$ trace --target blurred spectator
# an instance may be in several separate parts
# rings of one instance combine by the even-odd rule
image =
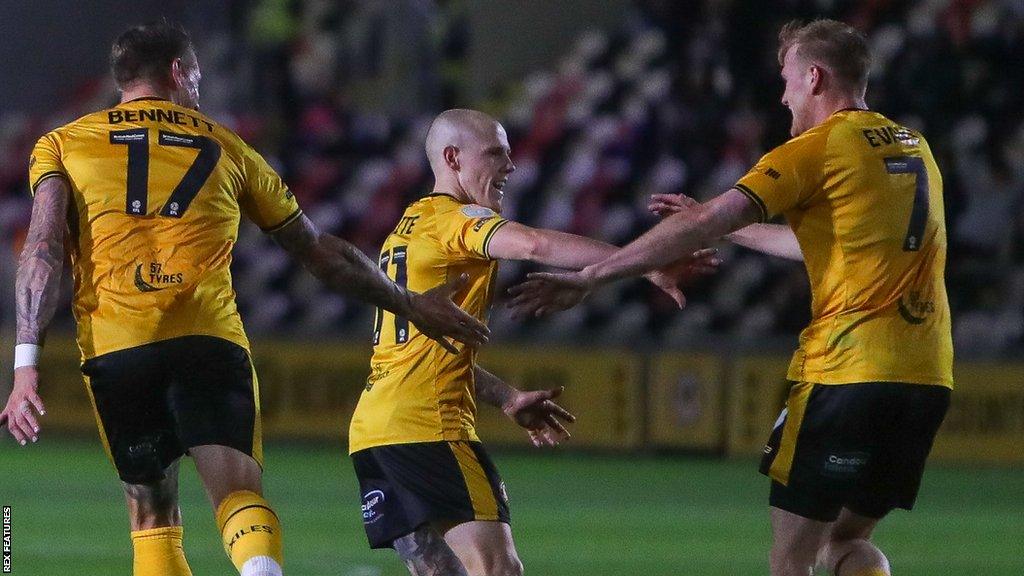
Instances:
[[[926,134],[943,170],[950,249],[947,276],[958,342],[989,354],[1020,346],[1024,335],[1024,70],[1024,6],[1019,0],[888,1],[780,0],[769,2],[722,2],[714,0],[640,0],[618,30],[584,32],[567,53],[552,56],[551,65],[499,91],[503,99],[486,103],[506,123],[518,168],[506,190],[506,214],[528,224],[565,229],[619,243],[627,242],[654,223],[644,207],[650,193],[680,191],[704,200],[731,186],[761,154],[788,138],[789,114],[779,102],[782,88],[774,49],[778,27],[791,18],[829,17],[847,20],[868,33],[875,60],[868,97],[871,107]],[[232,91],[216,101],[232,106],[220,119],[235,126],[281,168],[309,215],[324,228],[341,234],[372,254],[406,205],[431,185],[421,146],[426,124],[439,108],[462,103],[472,36],[467,0],[254,0],[245,26],[237,23],[222,50],[200,44],[208,79],[251,71],[251,83],[224,83],[215,92]],[[726,246],[723,272],[689,289],[689,309],[679,313],[655,291],[636,283],[597,293],[579,310],[552,321],[517,324],[496,313],[496,331],[505,337],[577,340],[584,332],[605,343],[694,345],[711,331],[738,343],[762,343],[771,336],[790,338],[807,322],[809,292],[802,267]],[[244,287],[240,304],[252,329],[363,336],[368,312],[325,294],[279,257],[268,240],[236,254],[235,278]],[[107,104],[110,85],[99,79],[51,117],[0,116],[0,224],[7,238],[16,238],[25,225],[29,207],[24,179],[25,159],[35,138],[51,126]],[[500,283],[517,282],[531,267],[513,264],[503,267]]]

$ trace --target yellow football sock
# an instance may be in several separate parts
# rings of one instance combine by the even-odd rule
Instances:
[[[283,565],[281,528],[277,517],[266,500],[256,493],[249,491],[236,491],[227,496],[220,505],[216,513],[216,520],[222,535],[225,551],[241,574],[248,560],[259,557],[268,557],[274,560],[278,566]]]
[[[873,567],[856,571],[850,576],[890,576],[889,572],[879,567]]]
[[[186,560],[182,546],[182,538],[183,530],[181,526],[173,526],[131,532],[134,555],[133,568],[133,576],[193,576]]]

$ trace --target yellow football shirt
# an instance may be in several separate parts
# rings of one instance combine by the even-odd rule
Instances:
[[[198,112],[160,99],[139,99],[85,116],[45,135],[36,144],[30,160],[30,183],[33,191],[48,177],[64,177],[73,191],[69,211],[70,251],[75,281],[73,308],[78,324],[78,341],[83,359],[178,336],[205,335],[220,337],[249,348],[236,307],[229,268],[242,212],[267,232],[288,224],[302,214],[292,194],[265,160],[231,131]]]
[[[451,354],[434,341],[421,334],[408,320],[378,309],[375,319],[371,371],[351,421],[349,439],[351,452],[382,445],[416,442],[479,440],[474,428],[476,407],[473,371],[477,350],[462,346],[459,354]],[[455,304],[485,322],[493,294],[497,263],[488,255],[488,244],[495,231],[508,222],[489,209],[475,205],[462,204],[449,195],[432,194],[411,204],[382,247],[378,264],[395,282],[413,291],[422,292],[451,281],[464,273],[469,275],[468,286],[452,297]]]
[[[828,384],[886,381],[952,386],[952,346],[950,313],[945,286],[946,235],[941,176],[925,139],[918,133],[901,126],[873,111],[845,110],[766,154],[735,186],[759,205],[764,220],[782,213],[796,234],[804,256],[812,293],[812,321],[800,336],[800,344],[787,372],[789,380]]]

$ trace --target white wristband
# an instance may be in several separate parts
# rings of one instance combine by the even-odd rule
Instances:
[[[37,366],[38,360],[41,350],[41,346],[34,344],[29,344],[16,344],[15,351],[14,370],[26,366]]]

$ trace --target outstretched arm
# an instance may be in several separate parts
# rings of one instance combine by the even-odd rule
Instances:
[[[525,260],[551,266],[573,270],[579,270],[589,265],[602,260],[614,253],[617,248],[610,244],[589,238],[552,230],[534,228],[511,221],[496,231],[488,246],[489,255],[493,258],[508,260]]]
[[[803,261],[803,254],[796,236],[788,225],[776,224],[752,224],[727,235],[724,238],[738,245],[770,255],[796,261]]]
[[[473,347],[486,343],[489,332],[486,326],[451,302],[450,298],[467,280],[461,277],[453,282],[421,294],[407,290],[389,279],[385,273],[356,247],[340,238],[322,232],[303,214],[293,222],[273,234],[275,240],[314,275],[334,291],[356,297],[409,319],[425,335],[439,342],[452,353],[459,351],[444,339],[448,335]]]
[[[526,429],[534,445],[539,447],[545,445],[553,446],[571,436],[559,419],[569,423],[575,422],[575,417],[552,400],[561,394],[562,388],[524,392],[512,387],[496,376],[478,366],[473,369],[477,399],[481,401],[499,408],[511,419],[519,425]]]
[[[755,223],[728,234],[724,238],[732,243],[773,256],[799,261],[803,261],[803,255],[796,237],[791,228],[787,225]],[[683,194],[656,194],[651,197],[649,210],[663,218],[682,211],[691,211],[701,209],[701,204],[695,200]]]
[[[618,248],[613,245],[586,237],[545,229],[534,228],[511,221],[495,232],[489,244],[488,251],[490,256],[497,259],[524,260],[571,270],[580,270],[587,266],[601,261],[615,253]],[[698,276],[714,273],[719,263],[714,249],[704,249],[678,258],[670,265],[644,275],[649,281],[670,296],[681,308],[685,303],[685,298],[678,286]]]
[[[321,232],[309,218],[303,215],[277,232],[271,233],[274,240],[300,262],[317,278],[334,291],[355,297],[403,316],[409,316],[412,306],[411,293],[390,280],[383,271],[355,246],[338,237]]]
[[[40,428],[34,410],[40,415],[45,414],[45,408],[37,392],[39,376],[37,365],[40,348],[59,301],[60,285],[65,253],[64,243],[70,194],[69,184],[64,177],[54,176],[40,182],[34,196],[32,213],[27,236],[17,269],[15,295],[17,314],[16,347],[16,359],[13,388],[0,418],[0,425],[6,423],[11,433],[20,444],[25,445],[28,440],[35,442]]]
[[[757,221],[760,215],[759,209],[746,195],[735,189],[731,189],[701,206],[700,210],[679,212],[664,219],[639,238],[619,250],[603,261],[580,270],[579,277],[586,286],[596,286],[619,279],[639,275],[669,264],[679,258],[679,254],[691,254],[702,245]]]
[[[737,189],[730,190],[693,210],[679,211],[668,216],[635,241],[618,250],[602,261],[588,266],[578,272],[560,273],[530,273],[527,281],[510,290],[516,295],[513,301],[514,315],[521,316],[533,315],[538,316],[572,307],[579,303],[588,292],[606,283],[663,268],[679,258],[679,254],[691,254],[701,246],[758,220],[761,214],[760,209],[748,197]]]

